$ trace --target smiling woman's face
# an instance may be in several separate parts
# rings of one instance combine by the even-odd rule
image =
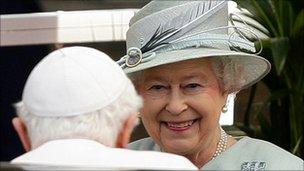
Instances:
[[[157,144],[161,147],[163,151],[184,155],[189,155],[197,153],[213,141],[214,136],[218,136],[218,126],[221,109],[225,103],[227,95],[223,92],[219,83],[213,71],[211,60],[190,60],[161,66],[145,70],[142,74],[137,85],[138,91],[144,99],[144,106],[141,111],[142,121],[147,131]]]

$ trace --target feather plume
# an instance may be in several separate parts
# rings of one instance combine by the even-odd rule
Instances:
[[[254,43],[236,36],[222,35],[201,33],[203,34],[196,34],[192,36],[188,36],[185,38],[180,38],[179,41],[174,41],[174,43],[170,42],[165,46],[161,46],[155,50],[158,52],[166,51],[183,49],[191,47],[208,47],[220,49],[223,49],[223,47],[231,47],[240,51],[247,52],[251,52],[251,53],[255,52],[255,50]]]
[[[157,47],[158,46],[165,44],[168,44],[165,42],[161,41],[163,37],[176,31],[176,29],[169,29],[162,32],[160,30],[160,26],[159,26],[156,31],[151,38],[141,49],[142,53],[149,51]]]
[[[197,3],[196,3],[185,12],[183,12],[179,15],[173,18],[168,22],[164,25],[160,25],[156,30],[152,37],[151,38],[141,49],[143,53],[153,49],[161,45],[167,44],[170,40],[173,40],[180,37],[186,33],[197,27],[205,18],[204,17],[209,11],[219,7],[225,2],[223,1],[213,1],[209,0],[211,1],[204,1]]]

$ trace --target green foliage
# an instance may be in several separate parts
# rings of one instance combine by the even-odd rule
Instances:
[[[270,90],[271,94],[269,98],[261,107],[258,113],[255,113],[260,123],[260,129],[255,129],[249,124],[245,129],[249,134],[258,136],[270,141],[286,149],[303,158],[304,154],[303,129],[304,121],[304,34],[304,17],[303,0],[297,0],[236,0],[240,8],[247,9],[250,13],[244,13],[244,15],[256,21],[268,30],[268,32],[263,31],[269,38],[262,40],[264,49],[261,55],[266,57],[272,63],[272,69],[269,75],[263,80]],[[266,107],[270,108],[270,119],[266,119],[265,115],[261,110]],[[257,27],[252,24],[248,26]]]

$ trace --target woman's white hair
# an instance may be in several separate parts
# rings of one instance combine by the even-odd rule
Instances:
[[[116,142],[117,136],[119,132],[122,128],[122,125],[126,120],[129,117],[140,109],[142,105],[142,100],[135,90],[133,85],[130,82],[118,99],[109,105],[99,110],[88,113],[70,117],[41,117],[31,114],[25,107],[22,102],[15,104],[16,111],[18,116],[25,122],[30,139],[32,148],[35,148],[48,141],[57,139],[76,138],[82,138],[94,140],[103,144],[107,146],[114,147]]]
[[[229,57],[224,57],[226,58],[209,58],[212,62],[212,64],[213,70],[218,80],[220,85],[222,86],[222,90],[223,90],[229,93],[235,92],[240,90],[245,80],[243,72],[244,66],[239,61],[230,59]]]

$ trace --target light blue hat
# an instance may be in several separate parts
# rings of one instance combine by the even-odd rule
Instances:
[[[235,90],[237,91],[252,85],[264,77],[270,70],[270,63],[264,58],[256,55],[256,50],[253,42],[250,41],[241,34],[239,35],[234,33],[239,33],[239,28],[235,26],[228,26],[229,17],[228,12],[228,1],[152,1],[144,7],[131,19],[126,41],[127,47],[127,54],[120,59],[117,63],[124,69],[125,73],[131,73],[162,65],[186,60],[203,58],[207,57],[226,58],[243,66],[243,76],[239,86]],[[230,28],[238,30],[231,34],[227,34]],[[249,29],[244,28],[245,31]]]

